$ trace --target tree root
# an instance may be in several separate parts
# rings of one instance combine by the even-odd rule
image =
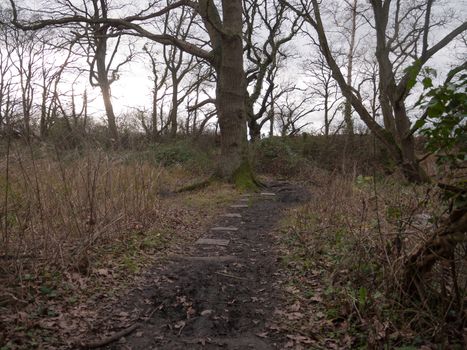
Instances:
[[[409,256],[405,263],[405,267],[402,279],[403,290],[410,295],[413,296],[420,293],[420,287],[427,274],[431,271],[436,262],[442,260],[452,260],[456,246],[467,241],[467,207],[460,210],[453,211],[445,224],[440,228],[425,242],[413,253]]]
[[[181,188],[174,192],[178,193],[189,192],[198,190],[203,189],[207,187],[212,184],[215,180],[215,178],[216,177],[212,176],[211,177],[207,179]]]
[[[131,333],[135,330],[141,326],[141,324],[140,323],[136,323],[126,328],[107,337],[100,340],[92,341],[91,341],[87,343],[80,343],[79,346],[84,349],[92,349],[102,347],[110,343],[114,342],[127,335]]]

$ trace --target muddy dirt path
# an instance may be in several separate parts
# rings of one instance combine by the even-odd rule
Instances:
[[[146,284],[136,287],[121,303],[120,312],[131,313],[135,320],[134,327],[127,329],[128,334],[100,348],[105,349],[267,349],[281,349],[286,340],[279,332],[271,331],[271,322],[276,316],[273,311],[281,304],[281,294],[277,277],[278,261],[271,232],[282,216],[282,210],[306,199],[307,195],[303,189],[286,183],[274,183],[261,194],[244,195],[215,220],[216,224],[197,241],[190,245],[182,255],[172,257],[163,264],[152,269],[145,278]],[[102,336],[97,328],[95,334],[88,339],[100,340]],[[114,331],[119,332],[118,325]]]

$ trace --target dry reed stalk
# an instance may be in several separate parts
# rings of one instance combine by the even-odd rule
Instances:
[[[164,170],[161,166],[147,161],[124,160],[120,155],[107,154],[103,151],[86,150],[84,156],[73,153],[64,153],[55,148],[54,153],[36,154],[38,151],[29,146],[26,152],[18,146],[14,151],[14,159],[10,157],[0,164],[0,172],[4,174],[8,173],[8,188],[11,188],[1,209],[6,221],[8,217],[14,218],[14,223],[3,227],[3,240],[8,239],[9,244],[3,244],[0,248],[0,256],[13,256],[15,259],[0,262],[11,267],[6,270],[17,275],[23,274],[25,270],[38,265],[44,266],[51,265],[61,269],[73,264],[74,257],[88,254],[97,241],[111,241],[131,231],[135,223],[148,224],[160,211],[158,193],[160,189],[160,180]]]

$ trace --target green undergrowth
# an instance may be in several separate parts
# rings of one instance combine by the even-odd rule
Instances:
[[[189,208],[207,211],[215,211],[221,209],[239,197],[240,192],[232,186],[218,181],[212,181],[209,186],[205,187],[196,191],[183,193],[183,204]]]
[[[199,148],[194,144],[188,141],[177,141],[179,142],[164,144],[157,144],[152,146],[147,152],[147,156],[152,158],[159,163],[163,164],[165,166],[169,166],[177,164],[182,164],[189,167],[204,169],[211,169],[214,164],[213,164],[210,152]]]
[[[276,137],[264,139],[253,145],[252,150],[254,167],[258,172],[267,173],[284,176],[292,176],[299,172],[301,168],[305,166],[307,162],[300,152],[296,147],[292,147],[293,141],[291,139]]]
[[[353,139],[349,141],[345,135],[334,135],[327,137],[323,135],[314,135],[304,134],[299,136],[285,137],[275,137],[265,138],[252,145],[252,152],[256,171],[289,178],[306,177],[309,168],[317,167],[331,171],[339,170],[344,173],[355,172],[368,177],[374,169],[380,174],[392,174],[397,170],[395,164],[383,146],[369,134],[362,134],[354,135]],[[421,141],[417,140],[417,144],[421,144]]]

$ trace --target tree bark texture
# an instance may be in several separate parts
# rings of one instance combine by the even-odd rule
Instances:
[[[220,47],[221,48],[216,69],[217,73],[217,106],[221,139],[221,159],[219,167],[219,172],[221,176],[235,181],[238,172],[249,171],[247,135],[247,120],[245,104],[246,79],[243,64],[242,19],[242,0],[237,0],[222,0],[223,10],[223,32],[221,36]]]

